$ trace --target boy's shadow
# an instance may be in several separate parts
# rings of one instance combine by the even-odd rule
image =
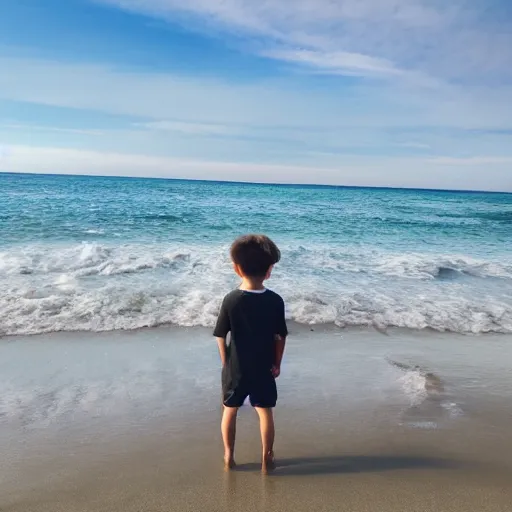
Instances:
[[[381,455],[383,456],[335,456],[313,457],[304,457],[281,459],[277,460],[277,467],[271,476],[291,476],[322,475],[351,473],[378,472],[407,469],[455,469],[462,466],[461,462],[439,458],[419,456]],[[248,472],[259,471],[262,465],[254,463],[238,465],[236,471]]]

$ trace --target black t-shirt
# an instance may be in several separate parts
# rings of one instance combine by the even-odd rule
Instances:
[[[245,291],[237,289],[228,294],[224,299],[214,332],[214,337],[225,338],[230,332],[230,341],[227,347],[226,369],[230,374],[231,379],[236,382],[243,378],[257,378],[262,375],[268,374],[275,362],[275,335],[286,337],[288,333],[285,317],[284,301],[279,295],[269,290],[260,293]]]

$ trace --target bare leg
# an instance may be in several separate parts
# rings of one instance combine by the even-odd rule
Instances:
[[[262,443],[262,472],[266,473],[275,469],[274,454],[273,448],[274,446],[275,430],[273,414],[273,409],[256,408],[259,418]]]
[[[226,470],[232,469],[235,465],[234,454],[236,431],[236,423],[238,408],[234,408],[224,407],[223,415],[221,425],[221,429],[224,446],[224,462]]]

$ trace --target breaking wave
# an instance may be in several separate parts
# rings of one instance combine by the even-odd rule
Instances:
[[[0,252],[0,284],[3,292],[0,298],[0,335],[30,334],[57,331],[103,331],[173,324],[181,326],[213,326],[223,294],[236,285],[224,246],[189,245],[185,246],[159,245],[81,243],[77,244],[29,245]],[[320,247],[295,247],[283,248],[283,261],[276,269],[269,285],[282,294],[287,304],[287,318],[302,324],[320,324],[333,323],[339,326],[374,326],[380,329],[399,327],[468,333],[512,332],[512,262],[478,260],[459,255],[396,254],[376,251],[334,251]]]

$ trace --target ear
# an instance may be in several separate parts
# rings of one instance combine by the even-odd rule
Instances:
[[[243,274],[241,270],[240,266],[234,263],[233,262],[233,267],[234,271],[239,277],[243,278]]]
[[[268,270],[266,274],[265,279],[266,280],[270,279],[272,271],[274,267],[274,265],[271,265]]]

